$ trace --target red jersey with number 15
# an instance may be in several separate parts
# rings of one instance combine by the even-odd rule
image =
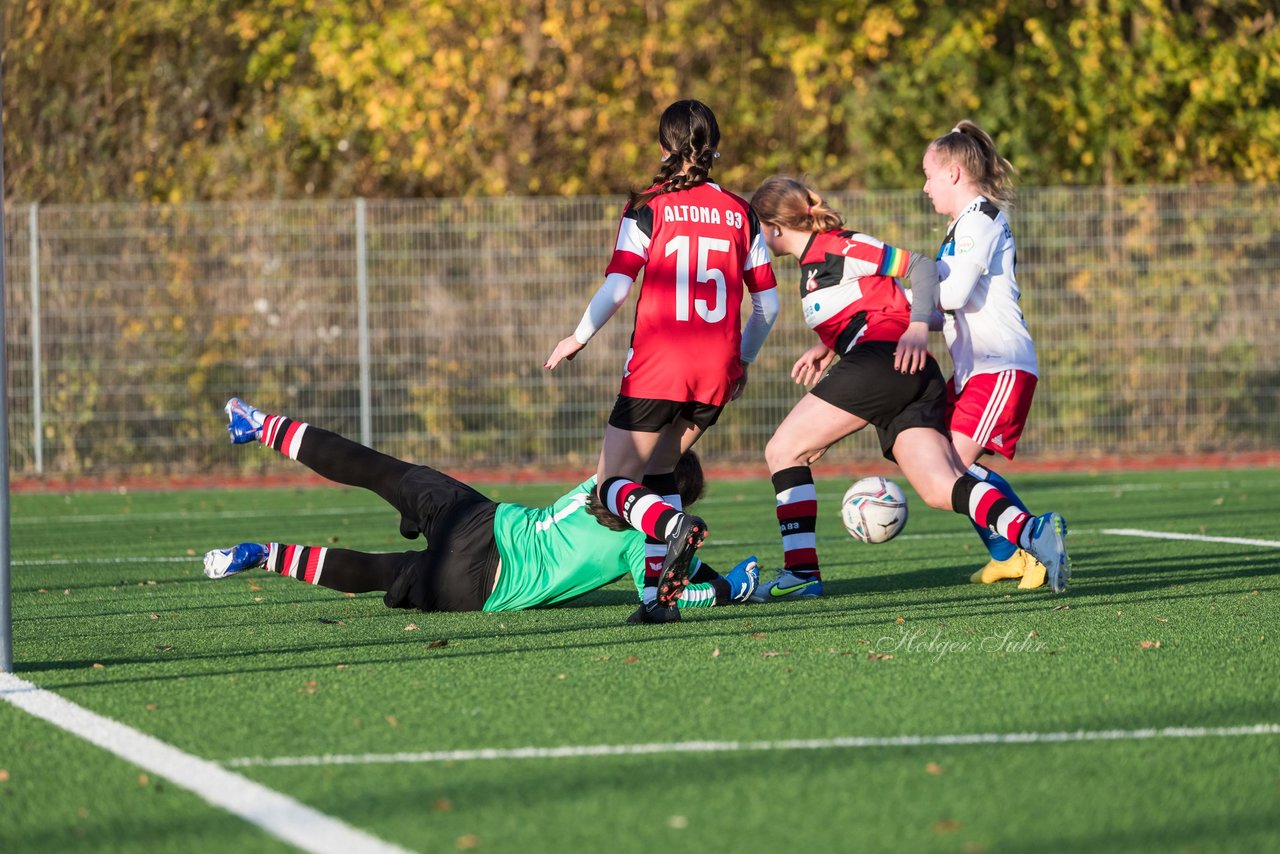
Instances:
[[[622,273],[635,280],[643,269],[644,277],[636,307],[635,324],[620,393],[630,397],[724,405],[740,376],[741,312],[744,289],[757,293],[777,286],[756,215],[746,200],[709,182],[684,190],[657,195],[637,210],[628,205],[621,219],[615,249],[605,274]]]
[[[910,306],[902,289],[894,277],[906,275],[911,256],[868,235],[845,230],[813,234],[800,259],[801,283],[800,290],[806,322],[819,336],[823,343],[842,356],[859,341],[897,341],[906,330],[910,319]]]

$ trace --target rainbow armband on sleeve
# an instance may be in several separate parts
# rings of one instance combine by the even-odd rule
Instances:
[[[885,245],[883,254],[876,275],[895,277],[902,277],[906,275],[911,255],[908,251]]]

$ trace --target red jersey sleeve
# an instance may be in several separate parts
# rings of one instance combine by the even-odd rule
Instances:
[[[776,288],[776,281],[769,252],[756,214],[753,209],[748,208],[748,218],[750,225],[751,243],[749,252],[744,265],[744,283],[748,291],[754,293]]]
[[[637,210],[628,205],[621,217],[613,254],[605,272],[606,276],[616,273],[624,274],[633,280],[637,278],[648,262],[653,223],[653,211],[651,206],[647,205]]]

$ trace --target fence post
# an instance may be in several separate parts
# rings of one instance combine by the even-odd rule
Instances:
[[[8,406],[8,394],[0,399],[0,672],[11,673],[13,669],[12,624],[12,584],[11,580],[10,505]],[[0,380],[7,378],[6,315],[4,216],[3,198],[0,198]],[[3,98],[0,96],[0,188],[4,187],[3,146]]]
[[[358,343],[360,403],[360,431],[362,444],[372,448],[371,383],[367,262],[366,199],[356,198],[356,247],[358,314]]]
[[[29,267],[31,312],[30,321],[32,388],[33,454],[36,475],[43,474],[42,380],[39,268],[39,240],[38,203],[30,203],[29,208]]]

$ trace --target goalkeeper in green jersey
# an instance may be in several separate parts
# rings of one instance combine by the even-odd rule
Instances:
[[[333,481],[374,491],[401,514],[400,531],[409,540],[425,534],[427,549],[392,553],[368,553],[318,546],[249,542],[207,552],[204,559],[205,576],[216,579],[257,567],[350,594],[382,590],[388,607],[436,611],[517,610],[562,603],[630,574],[639,591],[642,587],[645,556],[644,535],[630,528],[619,531],[605,526],[603,509],[590,507],[596,479],[591,477],[543,509],[493,501],[471,487],[435,469],[398,460],[323,429],[276,414],[264,413],[233,397],[226,406],[232,443],[261,442]],[[759,578],[755,558],[748,558],[722,578],[703,562],[691,571],[691,582],[660,622],[678,621],[680,609],[746,603]],[[680,495],[686,506],[696,501],[703,491],[703,472],[696,456],[689,452],[655,488]],[[652,622],[641,608],[630,619]]]

